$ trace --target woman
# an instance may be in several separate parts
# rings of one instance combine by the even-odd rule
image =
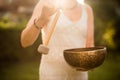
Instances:
[[[39,69],[40,75],[40,80],[86,80],[88,79],[88,75],[87,72],[85,72],[77,71],[69,66],[65,61],[63,55],[63,50],[73,48],[78,48],[94,46],[94,32],[93,27],[94,29],[93,13],[91,8],[89,5],[85,4],[84,5],[77,2],[77,0],[51,0],[53,2],[50,2],[50,0],[47,0],[40,0],[38,4],[37,4],[35,8],[32,16],[28,23],[26,28],[23,31],[21,35],[21,43],[23,47],[26,47],[32,45],[36,40],[41,30],[42,32],[42,39],[44,44],[44,42],[50,27],[50,23],[51,23],[53,18],[56,11],[61,10],[59,18],[56,25],[50,41],[48,45],[48,46],[50,50],[48,54],[47,55],[43,55],[42,58],[40,66],[40,71]]]

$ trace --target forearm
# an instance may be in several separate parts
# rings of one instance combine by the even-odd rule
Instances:
[[[56,9],[47,7],[45,5],[42,9],[41,5],[40,5],[36,6],[36,7],[32,16],[28,23],[27,27],[24,29],[21,35],[21,43],[23,47],[26,47],[32,45],[36,40],[37,39],[40,32],[40,29],[48,24],[49,20],[50,20],[50,16],[52,16],[56,11]],[[42,11],[39,11],[40,10]],[[37,18],[39,19],[36,19]]]
[[[29,46],[33,44],[37,38],[40,32],[41,31],[36,28],[34,27],[36,26],[32,25],[31,26],[26,28],[22,31],[21,38],[21,43],[23,47],[25,47]]]
[[[46,21],[41,18],[37,19],[39,20],[32,21],[32,24],[27,26],[22,32],[21,37],[21,43],[23,47],[26,47],[31,45],[35,42],[39,35],[41,29],[44,25],[44,24]]]
[[[86,5],[87,12],[88,16],[88,20],[87,25],[88,26],[87,31],[87,36],[86,43],[86,47],[94,47],[94,17],[92,8],[88,5]]]

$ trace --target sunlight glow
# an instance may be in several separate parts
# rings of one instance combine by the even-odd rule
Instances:
[[[48,0],[48,3],[50,3],[54,5],[55,7],[60,8],[62,6],[63,7],[67,6],[67,7],[71,6],[67,4],[69,0],[64,1],[66,0],[54,0],[54,4],[50,1],[52,0]],[[78,3],[83,4],[84,4],[84,0],[77,0]],[[70,3],[71,5],[71,2]]]
[[[84,4],[84,0],[77,0],[79,3]]]

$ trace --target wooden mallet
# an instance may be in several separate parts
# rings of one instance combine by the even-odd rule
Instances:
[[[50,31],[49,31],[44,44],[40,44],[38,48],[38,52],[44,54],[48,54],[49,50],[49,48],[47,47],[53,32],[58,19],[60,15],[60,11],[57,11],[57,12],[51,26]]]

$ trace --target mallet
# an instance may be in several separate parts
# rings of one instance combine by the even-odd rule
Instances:
[[[48,54],[49,50],[49,48],[47,47],[53,32],[58,19],[60,15],[60,11],[57,11],[57,12],[54,19],[50,29],[50,31],[49,31],[44,44],[40,44],[38,48],[38,52],[44,54]]]

